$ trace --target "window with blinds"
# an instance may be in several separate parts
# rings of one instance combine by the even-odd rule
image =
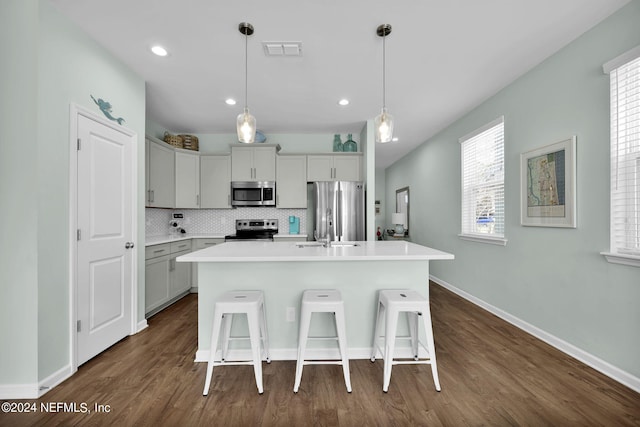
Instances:
[[[610,249],[613,254],[625,254],[633,256],[640,256],[640,47],[604,65],[605,71],[610,74],[611,148],[611,182]]]
[[[461,237],[472,236],[481,239],[504,239],[505,227],[504,172],[504,119],[501,117],[460,139],[461,147],[462,193],[462,216]]]

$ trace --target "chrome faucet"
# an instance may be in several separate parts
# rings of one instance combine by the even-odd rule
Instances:
[[[328,208],[326,214],[326,238],[324,246],[328,248],[331,247],[331,229],[333,221],[332,220],[332,212],[331,208]]]

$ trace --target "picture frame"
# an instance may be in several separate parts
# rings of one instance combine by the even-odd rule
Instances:
[[[565,140],[538,148],[521,154],[521,225],[527,226],[577,228],[576,203],[576,135]]]

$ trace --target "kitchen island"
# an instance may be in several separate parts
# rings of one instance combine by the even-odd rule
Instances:
[[[214,303],[222,293],[233,290],[264,290],[271,356],[272,360],[294,360],[296,356],[299,309],[302,292],[307,289],[337,289],[341,291],[345,304],[346,327],[350,358],[369,358],[377,305],[377,291],[381,289],[413,289],[428,297],[429,262],[436,260],[453,260],[452,254],[404,241],[333,242],[331,247],[325,248],[317,242],[226,242],[179,257],[176,261],[198,263],[199,290],[198,299],[198,348],[195,361],[208,361]],[[310,335],[321,335],[334,333],[333,324],[328,318],[313,318]],[[232,336],[246,334],[246,322],[234,320]],[[321,357],[333,352],[334,345],[321,343],[320,347],[314,350]],[[243,352],[242,346],[236,346],[238,352]]]

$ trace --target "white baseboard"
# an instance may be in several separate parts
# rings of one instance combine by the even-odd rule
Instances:
[[[141,320],[143,321],[138,322],[136,330],[135,334],[140,332],[148,327],[148,324],[146,319]]]
[[[39,388],[38,384],[0,384],[0,399],[6,400],[9,399],[36,399],[40,396],[38,390]]]
[[[0,385],[0,399],[38,399],[59,384],[71,376],[72,374],[71,366],[67,365],[43,380],[38,384],[4,384]]]
[[[640,392],[640,378],[633,375],[587,352],[553,335],[494,306],[434,276],[430,275],[431,280],[454,293],[508,322],[543,341],[580,361],[635,391]]]
[[[38,397],[42,396],[55,387],[73,375],[73,371],[71,365],[67,365],[54,373],[40,382],[39,389],[39,393]]]

